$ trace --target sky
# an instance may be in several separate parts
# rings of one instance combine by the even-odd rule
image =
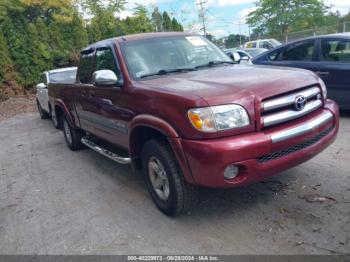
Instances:
[[[199,22],[199,1],[205,2],[205,11],[207,32],[213,34],[216,38],[226,36],[232,33],[236,34],[241,33],[249,36],[249,29],[245,22],[246,15],[254,10],[256,0],[138,0],[130,0],[128,2],[126,10],[121,14],[122,18],[132,14],[132,9],[136,3],[141,3],[150,8],[153,6],[158,6],[161,11],[166,11],[184,25],[186,31],[191,31],[201,33],[202,26]],[[343,14],[347,14],[350,9],[350,0],[323,0],[326,5],[332,5],[334,10],[338,10]]]

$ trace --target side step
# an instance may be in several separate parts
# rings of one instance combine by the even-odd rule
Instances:
[[[90,140],[86,137],[83,137],[81,140],[82,143],[86,146],[106,157],[118,163],[123,164],[129,164],[131,163],[131,159],[128,157],[123,157],[116,154],[96,144]]]

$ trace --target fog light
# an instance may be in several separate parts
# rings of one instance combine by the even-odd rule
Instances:
[[[235,178],[239,173],[239,167],[238,167],[234,165],[231,165],[227,167],[224,172],[224,178],[229,180]]]

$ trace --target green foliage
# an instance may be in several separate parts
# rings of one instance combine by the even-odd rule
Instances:
[[[153,28],[154,31],[158,32],[162,32],[163,30],[163,17],[161,13],[159,11],[158,7],[155,7],[153,11],[151,16]]]
[[[166,31],[173,31],[172,25],[172,21],[171,21],[170,17],[166,11],[164,11],[162,16],[163,18],[163,30]]]
[[[0,82],[8,81],[11,80],[11,72],[13,72],[14,71],[13,64],[9,50],[8,51],[6,40],[2,32],[0,32],[0,58],[1,56],[0,63]]]
[[[249,41],[248,40],[248,38],[246,36],[237,34],[230,34],[224,41],[225,48],[233,48],[238,47],[245,42]]]
[[[293,31],[303,30],[317,26],[321,26],[329,23],[329,15],[328,17],[329,8],[320,0],[260,0],[256,3],[257,9],[248,15],[247,23],[251,26],[255,27],[254,32],[257,34],[267,34],[282,37],[287,33]]]
[[[81,0],[81,3],[84,10],[95,16],[97,15],[101,15],[103,13],[107,11],[109,11],[112,13],[120,12],[120,11],[124,10],[125,6],[127,2],[126,0]]]

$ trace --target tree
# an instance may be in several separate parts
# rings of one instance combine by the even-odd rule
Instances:
[[[329,9],[321,0],[259,0],[256,4],[257,9],[248,15],[247,23],[251,26],[256,28],[256,33],[274,35],[280,37],[284,36],[291,31],[302,30],[325,24],[326,16]]]
[[[91,14],[93,16],[87,25],[88,39],[90,43],[96,42],[104,39],[114,37],[120,35],[122,30],[120,24],[118,24],[118,20],[115,16],[115,14],[125,9],[126,0],[83,0],[82,5],[84,10]]]
[[[82,6],[84,10],[95,16],[99,16],[106,12],[107,11],[109,11],[114,14],[115,13],[119,12],[125,9],[125,4],[128,2],[125,0],[81,0]]]
[[[183,31],[183,28],[182,27],[175,18],[176,17],[173,17],[172,22],[172,30],[175,31]]]
[[[231,35],[228,35],[224,42],[225,44],[225,48],[230,48],[239,47],[241,42],[242,43],[243,43],[249,40],[248,39],[245,35],[233,34],[229,34]]]
[[[173,30],[172,26],[172,22],[170,18],[170,17],[166,11],[164,11],[163,14],[163,30],[166,31],[171,31]]]
[[[0,101],[5,97],[9,96],[10,95],[14,95],[20,91],[21,91],[21,89],[18,84],[17,82],[18,78],[18,75],[16,71],[15,73],[13,62],[4,36],[0,30],[0,58],[1,56],[0,63]]]
[[[134,9],[134,12],[132,17],[128,17],[124,20],[120,21],[121,26],[123,35],[130,34],[141,33],[152,32],[153,28],[151,20],[147,15],[147,10],[145,6],[139,4],[138,3]]]
[[[159,32],[163,31],[163,18],[160,12],[159,11],[158,7],[155,7],[152,13],[151,17],[153,28],[154,31]]]

